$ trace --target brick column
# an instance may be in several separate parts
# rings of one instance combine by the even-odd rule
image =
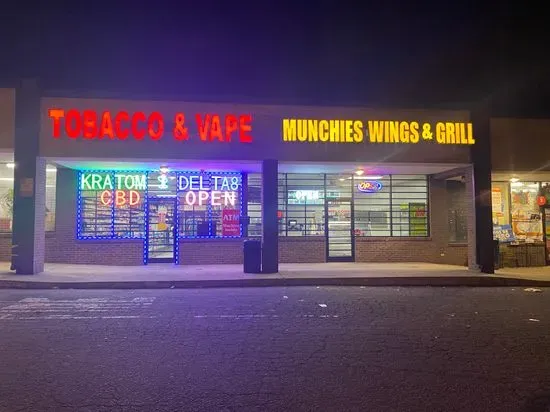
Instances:
[[[16,91],[15,101],[14,186],[13,231],[12,236],[14,256],[12,258],[12,268],[16,270],[16,274],[35,274],[44,271],[45,245],[45,216],[46,162],[44,158],[39,157],[40,107],[40,94],[36,81],[30,80],[21,82]]]
[[[262,198],[262,272],[267,273],[278,273],[278,221],[277,217],[278,201],[278,160],[264,160],[262,163],[262,189],[261,187]]]

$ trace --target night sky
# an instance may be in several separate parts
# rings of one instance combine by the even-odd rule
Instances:
[[[540,10],[517,9],[505,4],[498,9],[481,6],[481,1],[450,7],[443,2],[426,5],[416,1],[405,7],[396,2],[384,1],[372,7],[367,1],[227,1],[179,2],[179,9],[167,2],[151,2],[148,10],[114,2],[74,10],[47,5],[3,12],[0,34],[2,57],[0,68],[0,86],[9,86],[19,77],[38,77],[46,89],[96,90],[135,96],[191,98],[289,103],[362,105],[374,107],[466,107],[474,102],[490,101],[494,115],[550,116],[550,54],[547,50],[548,24]]]

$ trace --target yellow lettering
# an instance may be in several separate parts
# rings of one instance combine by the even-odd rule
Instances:
[[[347,143],[351,143],[354,142],[353,135],[353,121],[349,120],[346,120],[345,123],[345,140]]]
[[[329,126],[329,122],[325,120],[321,120],[319,123],[319,140],[323,142],[325,142],[329,140],[329,132],[328,134]]]
[[[364,134],[363,131],[363,123],[360,121],[355,121],[353,124],[353,132],[354,130],[353,138],[354,142],[358,143],[363,141]]]
[[[368,121],[367,124],[368,129],[369,139],[371,143],[382,143],[384,138],[383,127],[383,122],[379,121]]]
[[[409,134],[410,142],[414,144],[418,143],[419,139],[419,126],[418,122],[411,122],[410,125],[409,130]]]
[[[408,122],[401,122],[399,125],[400,142],[403,143],[409,143],[409,126]]]
[[[467,130],[467,140],[468,144],[475,144],[475,140],[473,134],[473,127],[472,123],[468,123],[466,124]]]
[[[390,121],[392,122],[387,122],[388,126],[386,130],[387,136],[387,140],[385,141],[392,143],[399,143],[399,123],[396,121]]]
[[[330,142],[338,142],[339,140],[339,121],[335,120],[330,120],[329,123],[329,130]]]
[[[283,141],[296,141],[296,120],[294,119],[283,119]]]
[[[445,144],[446,142],[445,128],[445,124],[440,122],[439,122],[437,123],[436,124],[436,139],[439,144]]]
[[[447,137],[446,138],[448,144],[452,144],[456,143],[455,138],[455,131],[454,124],[449,122],[447,122],[446,124],[445,122],[446,133]]]
[[[308,136],[307,131],[307,121],[306,121],[302,119],[298,119],[297,122],[297,135],[298,141],[303,142],[307,141]]]
[[[311,141],[317,142],[318,140],[318,127],[317,125],[318,121],[316,120],[307,120],[308,140]]]

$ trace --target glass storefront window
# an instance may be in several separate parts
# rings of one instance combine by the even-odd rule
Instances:
[[[81,172],[79,180],[79,193],[78,238],[143,238],[145,234],[145,214],[146,174],[142,172],[121,172],[104,171],[100,172]]]
[[[540,209],[537,203],[537,197],[540,188],[538,182],[514,182],[510,184],[511,200],[511,209],[512,229],[516,239],[530,242],[535,241],[542,241],[543,237],[542,228],[542,222]]]
[[[424,237],[428,236],[428,184],[426,175],[390,175],[391,185],[392,225],[392,236],[405,237]]]
[[[354,202],[355,214],[354,218],[355,224],[355,235],[367,237],[374,236],[391,236],[391,215],[390,211],[391,205],[391,185],[390,176],[365,177],[354,177]],[[382,185],[380,189],[374,192],[362,191],[357,186],[366,183],[378,182]]]
[[[14,167],[14,163],[0,163],[0,232],[12,232],[13,201]],[[46,205],[45,216],[45,231],[51,231],[55,230],[55,216],[56,194],[56,167],[47,164],[46,173],[46,197],[45,201]]]
[[[324,174],[286,174],[283,178],[279,178],[279,233],[283,236],[324,236],[324,201],[325,197],[324,188]]]
[[[261,174],[248,174],[248,202],[247,204],[249,221],[248,230],[248,236],[253,237],[261,237],[262,233],[261,215],[262,211],[261,204],[261,186],[262,188]]]
[[[11,232],[12,228],[13,200],[13,184],[14,174],[13,163],[0,163],[0,232]]]

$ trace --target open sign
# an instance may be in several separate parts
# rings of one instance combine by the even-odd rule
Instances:
[[[378,181],[362,181],[357,185],[357,189],[361,192],[366,193],[372,193],[379,192],[383,187],[382,183]]]

